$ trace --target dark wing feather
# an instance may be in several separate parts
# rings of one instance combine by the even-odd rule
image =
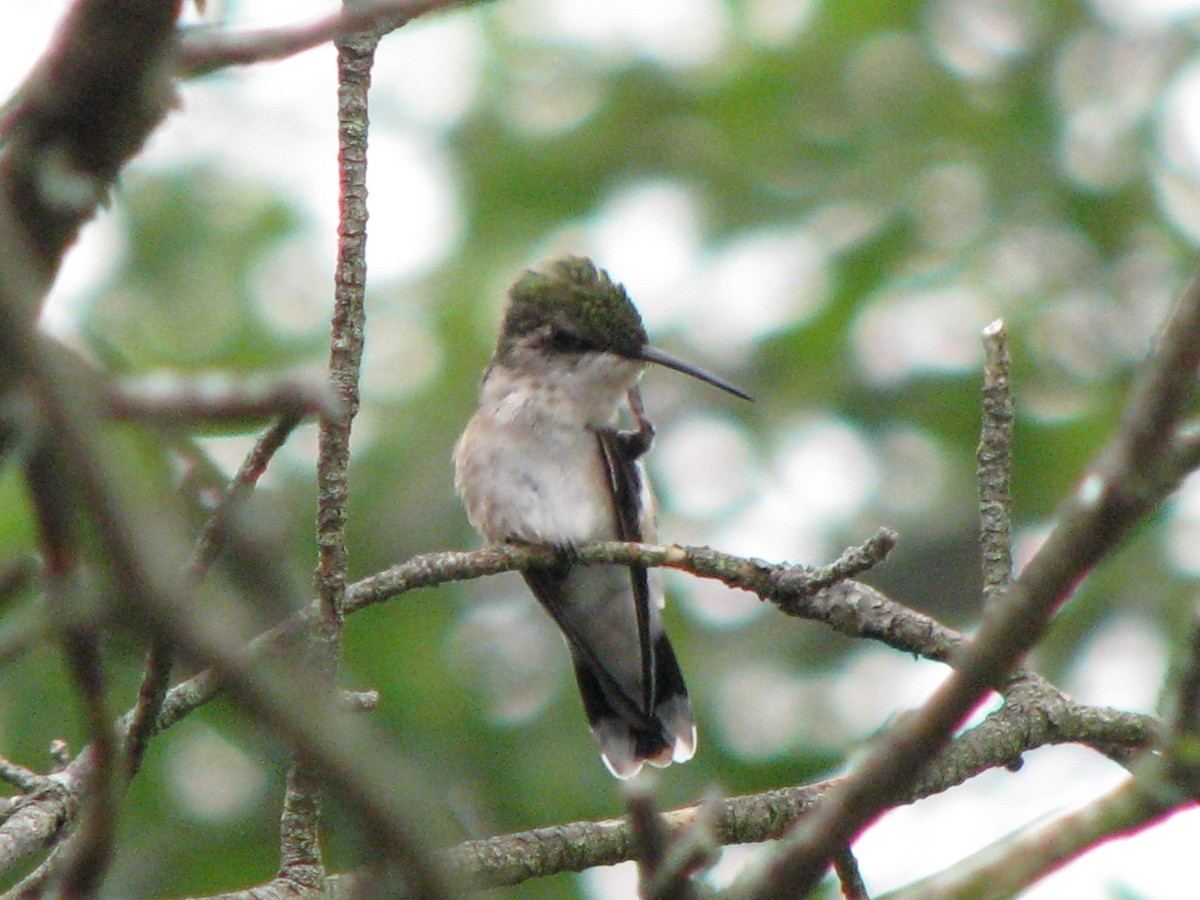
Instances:
[[[643,566],[573,566],[565,553],[560,566],[528,570],[522,574],[539,601],[560,627],[569,646],[586,715],[606,765],[621,778],[635,774],[646,760],[657,766],[690,758],[695,747],[695,732],[683,676],[653,607],[648,572]],[[622,541],[642,541],[642,474],[635,461],[648,449],[654,431],[644,420],[637,432],[595,431],[597,448],[612,496],[613,536]],[[637,646],[631,645],[636,630]]]
[[[631,441],[628,433],[605,430],[597,430],[597,439],[612,492],[617,538],[622,541],[637,542],[642,541],[641,512],[642,477],[635,459],[647,448]],[[647,570],[643,567],[631,566],[630,573],[637,619],[639,640],[643,672],[643,710],[652,712],[656,695],[655,682],[654,649],[650,624],[650,594]]]

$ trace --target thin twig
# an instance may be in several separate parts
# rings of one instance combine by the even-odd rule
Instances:
[[[844,900],[869,900],[869,896],[856,859],[853,853],[849,848],[845,848],[834,856],[833,864],[841,887]]]
[[[161,426],[171,426],[193,430],[209,425],[227,425],[261,421],[282,416],[299,419],[317,414],[336,419],[341,414],[338,402],[326,385],[290,380],[263,385],[249,384],[208,384],[156,379],[149,381],[105,384],[105,396],[110,414],[118,420],[151,422]]]
[[[22,793],[33,794],[45,790],[49,784],[47,777],[3,757],[0,757],[0,780],[5,782],[19,789]]]
[[[204,578],[227,541],[229,522],[236,508],[244,503],[274,455],[302,419],[305,410],[299,408],[284,413],[261,435],[235,474],[197,540],[187,572],[197,583]],[[126,776],[131,779],[139,770],[147,743],[157,730],[157,723],[169,683],[174,653],[169,642],[159,639],[152,639],[139,689],[138,700],[127,721],[123,742],[125,753]]]
[[[129,720],[129,726],[124,732],[122,744],[126,779],[131,780],[140,770],[147,746],[169,685],[172,668],[172,650],[168,641],[154,638],[148,651],[136,702]]]
[[[343,609],[348,558],[346,533],[351,427],[359,406],[359,384],[365,335],[366,242],[366,184],[369,83],[378,36],[370,32],[338,39],[339,237],[330,343],[329,378],[346,413],[335,418],[323,417],[320,423],[317,468],[318,502],[316,525],[318,560],[315,576],[318,604],[309,651],[321,676],[317,690],[332,690],[339,668],[343,626]],[[324,878],[319,839],[320,815],[320,783],[315,770],[297,753],[288,774],[281,825],[281,874],[300,883],[320,883]]]
[[[660,813],[649,778],[631,781],[624,790],[630,828],[632,832],[638,866],[639,894],[644,900],[647,896],[646,883],[657,874],[665,858],[670,837],[670,831]]]
[[[980,522],[980,544],[982,565],[984,606],[991,606],[1012,580],[1013,572],[1011,496],[1012,446],[1014,417],[1007,335],[1002,320],[995,320],[983,330],[983,341],[985,352],[981,435],[977,451]]]
[[[227,528],[234,511],[246,501],[274,456],[302,420],[302,414],[293,411],[282,414],[259,437],[233,477],[205,526],[197,543],[189,569],[191,576],[197,580],[202,579],[216,560],[227,538]]]

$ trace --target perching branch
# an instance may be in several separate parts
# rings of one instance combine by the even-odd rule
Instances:
[[[673,567],[747,590],[778,594],[782,602],[806,596],[804,603],[789,603],[796,613],[815,618],[845,633],[881,640],[901,650],[945,661],[964,640],[962,635],[860,583],[849,581],[825,587],[831,572],[859,566],[876,551],[853,548],[831,566],[816,568],[772,565],[697,547],[634,545],[611,542],[578,546],[577,564],[632,563]],[[952,753],[917,786],[914,798],[949,788],[992,766],[1007,765],[1031,748],[1053,743],[1080,742],[1104,751],[1147,747],[1156,728],[1151,717],[1077,704],[1031,673],[1026,674],[1038,701],[1022,706],[1037,713],[1027,718],[1020,710],[1004,709],[959,739],[961,761]],[[629,835],[598,822],[578,824],[465,844],[454,855],[456,867],[487,884],[511,884],[532,877],[632,859]],[[557,562],[549,548],[511,545],[466,552],[439,552],[418,557],[346,587],[346,615],[372,604],[396,599],[419,588]],[[818,789],[794,788],[732,801],[718,835],[723,843],[730,843],[733,825],[743,841],[757,841],[778,835],[830,785]],[[7,860],[4,851],[8,825],[0,826],[0,870],[37,849],[73,811],[90,760],[85,752],[62,774],[70,789],[30,804],[30,819]],[[208,669],[169,690],[156,726],[163,731],[223,691],[222,676]],[[258,654],[296,638],[295,622],[262,633],[248,650]],[[565,835],[587,837],[587,853],[549,852]],[[532,846],[540,847],[534,860],[528,858]]]

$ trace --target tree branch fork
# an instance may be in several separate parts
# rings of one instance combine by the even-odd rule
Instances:
[[[573,547],[572,562],[581,565],[633,565],[674,568],[748,592],[793,616],[821,622],[845,634],[874,639],[907,653],[951,664],[965,637],[853,578],[884,558],[897,540],[895,534],[882,528],[862,544],[849,548],[830,565],[819,567],[774,563],[722,553],[709,547],[599,542]],[[923,783],[908,795],[907,801],[945,790],[988,768],[1011,766],[1026,749],[1075,740],[1107,753],[1131,755],[1151,742],[1157,725],[1150,717],[1074,703],[1036,675],[1023,671],[1017,678],[1026,689],[1022,704],[1004,707],[954,743],[932,763]],[[629,820],[574,823],[468,842],[450,851],[446,861],[480,885],[516,884],[528,878],[634,859],[636,848]],[[512,571],[560,564],[561,549],[507,543],[471,551],[443,551],[420,555],[347,586],[344,609],[347,615],[374,604],[404,599],[415,590]],[[59,790],[25,798],[0,829],[0,870],[29,855],[82,807],[93,757],[85,750],[55,780]],[[841,779],[711,802],[712,826],[718,843],[760,841],[781,836],[791,823],[816,805]],[[155,731],[167,728],[220,694],[221,678],[208,669],[174,686],[165,694]],[[255,654],[295,639],[319,608],[316,600],[302,614],[259,636],[247,650]],[[689,826],[699,808],[694,805],[665,814],[671,831]],[[121,725],[129,728],[129,713]]]

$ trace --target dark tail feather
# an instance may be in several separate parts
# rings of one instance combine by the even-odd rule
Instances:
[[[645,712],[623,695],[605,672],[597,668],[582,653],[573,653],[576,675],[586,715],[603,760],[611,772],[618,778],[630,778],[639,772],[644,762],[660,767],[689,760],[694,753],[696,740],[695,729],[683,676],[667,636],[659,635],[654,647],[655,679],[655,696],[652,712]]]

